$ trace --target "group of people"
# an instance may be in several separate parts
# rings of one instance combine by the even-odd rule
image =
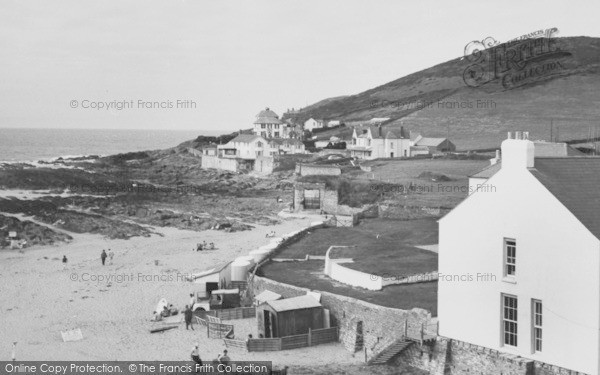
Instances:
[[[206,243],[206,241],[201,242],[203,243],[197,243],[195,251],[210,250],[214,250],[215,248],[215,246],[213,242],[212,242],[209,244]]]
[[[199,348],[199,344],[196,344],[193,348],[191,352],[191,357],[194,362],[200,366],[202,366],[202,361],[200,357]],[[228,351],[224,350],[222,355],[218,354],[217,358],[213,360],[213,364],[214,363],[228,364],[231,360],[229,356],[228,355]]]
[[[111,249],[108,249],[108,253],[107,255],[106,250],[103,249],[100,257],[101,259],[102,264],[104,267],[107,257],[109,258],[109,264],[111,264],[112,266],[113,262],[114,254]]]
[[[275,231],[272,230],[273,231],[269,231],[271,232],[267,233],[265,237],[267,238],[271,238],[275,237],[276,233],[275,235]]]

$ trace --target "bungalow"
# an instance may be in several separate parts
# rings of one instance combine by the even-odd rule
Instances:
[[[600,157],[536,157],[535,144],[519,133],[515,139],[507,139],[501,144],[502,160],[499,169],[488,180],[496,189],[478,189],[439,221],[439,267],[438,302],[439,335],[455,342],[452,347],[478,347],[498,353],[504,358],[530,359],[536,368],[553,368],[554,373],[571,373],[600,374],[600,189]],[[503,369],[486,373],[502,373]]]
[[[404,131],[401,127],[399,137],[393,132],[389,131],[384,135],[381,125],[373,126],[369,125],[360,127],[354,128],[352,136],[352,143],[346,147],[350,152],[351,156],[363,159],[369,159],[403,157],[409,156],[410,144],[410,140],[404,137]]]
[[[311,132],[315,129],[325,128],[325,123],[323,120],[313,119],[315,118],[310,118],[304,122],[304,130],[311,131]]]

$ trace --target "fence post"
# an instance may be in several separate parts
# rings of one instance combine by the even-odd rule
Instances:
[[[308,330],[308,345],[309,347],[312,346],[312,331],[310,327]]]

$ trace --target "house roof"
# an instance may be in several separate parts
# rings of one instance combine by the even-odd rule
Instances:
[[[265,302],[270,306],[277,312],[281,312],[286,311],[303,309],[321,307],[321,305],[314,297],[307,295],[278,300],[270,301]]]
[[[256,120],[253,124],[280,124],[282,123],[277,114],[271,110],[267,107],[266,109],[262,111],[256,116]]]
[[[501,168],[501,163],[499,160],[496,164],[490,165],[472,175],[471,175],[467,177],[476,178],[484,178],[488,179],[490,178],[498,172]]]
[[[600,188],[600,158],[590,157],[553,157],[551,158],[535,158],[535,167],[529,169],[533,176],[537,179],[595,236],[600,240]]]
[[[257,139],[263,139],[260,136],[252,134],[241,134],[230,140],[230,143],[234,142],[249,143]]]
[[[438,146],[447,140],[447,138],[432,138],[424,137],[418,140],[414,143],[418,146],[436,147]]]
[[[282,298],[282,296],[281,295],[271,291],[267,290],[266,290],[255,296],[255,300],[256,300],[260,303],[268,301],[278,300]]]
[[[577,156],[584,156],[585,154],[565,143],[556,143],[541,141],[534,141],[534,154],[536,159],[539,157],[554,157]],[[468,176],[474,178],[490,178],[501,169],[501,159],[496,164],[488,166],[472,175]]]

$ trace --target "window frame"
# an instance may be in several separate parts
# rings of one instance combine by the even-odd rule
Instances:
[[[518,348],[518,300],[517,296],[505,293],[501,293],[501,346],[505,347],[509,347]],[[507,309],[511,309],[514,310],[513,316],[515,320],[511,320],[509,314],[507,314]],[[506,301],[507,298],[514,300],[514,306],[507,306]],[[509,327],[511,327],[511,324],[514,325],[514,333],[511,328],[507,329],[507,322]],[[514,336],[514,345],[513,342],[509,337]]]
[[[503,279],[515,282],[517,274],[516,271],[517,264],[516,260],[517,252],[517,243],[516,239],[512,238],[504,237],[503,240]],[[514,249],[513,255],[509,255],[509,247]],[[512,267],[512,273],[509,272],[510,268],[508,267]]]
[[[532,332],[531,336],[532,340],[532,353],[541,353],[543,350],[543,304],[541,300],[537,299],[531,299],[531,318],[532,320],[531,324]],[[537,307],[539,306],[539,312]],[[537,319],[539,316],[539,320]]]

